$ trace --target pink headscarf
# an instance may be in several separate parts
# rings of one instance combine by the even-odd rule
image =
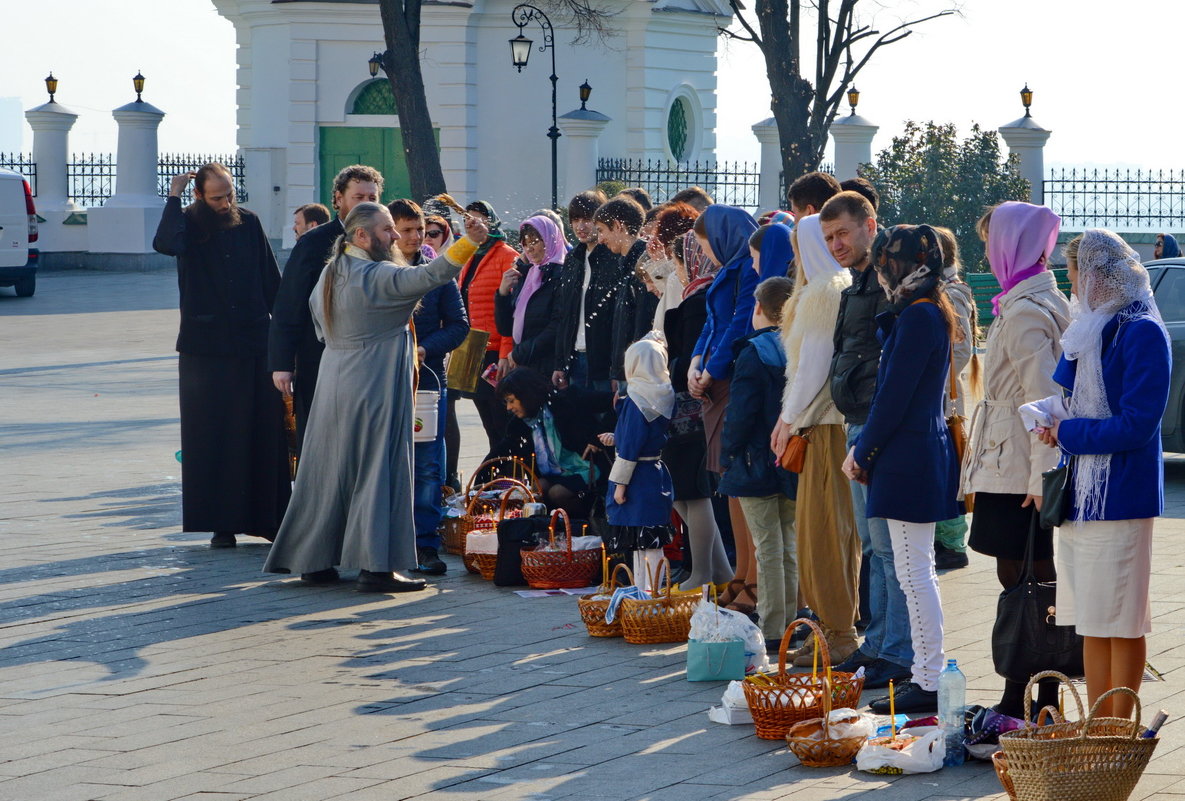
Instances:
[[[520,228],[520,235],[523,228],[529,226],[537,232],[543,241],[545,248],[545,253],[542,262],[533,265],[526,278],[515,303],[512,334],[515,343],[522,341],[525,322],[526,310],[530,299],[543,283],[543,266],[549,264],[562,264],[567,254],[567,245],[562,232],[552,219],[542,215],[538,215],[527,219]]]
[[[707,285],[711,284],[720,266],[711,261],[701,247],[693,231],[688,231],[683,235],[684,249],[684,263],[688,278],[688,283],[683,292],[683,299],[690,297]]]
[[[1061,219],[1048,208],[1023,202],[1005,202],[996,207],[990,219],[987,254],[991,270],[1003,290],[992,298],[993,313],[998,316],[1000,300],[1017,284],[1046,270],[1047,265],[1043,258],[1052,254],[1055,248]]]

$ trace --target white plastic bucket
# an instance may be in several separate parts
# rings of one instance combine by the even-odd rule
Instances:
[[[415,406],[413,418],[413,442],[431,442],[437,439],[439,411],[440,391],[416,391]]]

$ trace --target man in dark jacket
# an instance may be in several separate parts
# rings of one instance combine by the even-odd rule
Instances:
[[[235,204],[231,175],[222,164],[211,163],[194,172],[174,176],[153,244],[155,251],[177,258],[181,322],[177,341],[182,455],[182,506],[184,531],[212,532],[211,547],[235,547],[237,532],[273,539],[287,508],[291,490],[281,397],[270,384],[266,363],[268,320],[280,280],[276,260],[257,216]],[[190,180],[194,180],[194,203],[183,210],[180,197]]]
[[[598,189],[577,194],[569,204],[569,221],[579,243],[567,255],[560,273],[557,301],[558,319],[555,350],[557,363],[552,379],[555,386],[562,389],[570,385],[605,391],[609,391],[615,298],[620,281],[621,259],[598,240],[594,219],[595,211],[608,200]]]
[[[297,429],[297,448],[299,452],[311,406],[324,345],[316,338],[308,303],[310,295],[331,255],[334,243],[344,232],[342,221],[352,208],[361,202],[378,202],[382,192],[383,178],[377,170],[363,165],[351,165],[340,171],[334,181],[333,204],[339,215],[332,220],[308,231],[299,238],[290,255],[284,270],[274,305],[267,346],[269,367],[275,387],[286,395],[293,395]]]
[[[438,528],[443,516],[442,489],[445,479],[446,455],[444,434],[447,406],[444,382],[444,357],[463,342],[469,331],[469,323],[456,281],[451,281],[431,291],[423,297],[413,317],[418,347],[419,368],[418,392],[439,392],[435,418],[435,436],[430,440],[421,439],[423,420],[418,398],[415,419],[413,509],[418,565],[414,571],[432,575],[443,575],[448,568],[439,555],[441,544]],[[413,267],[427,262],[423,249],[425,224],[422,210],[413,200],[401,199],[388,204],[399,238],[395,244],[406,262]]]
[[[612,388],[619,389],[625,384],[624,357],[626,349],[650,329],[651,317],[638,318],[639,299],[648,291],[635,272],[638,262],[646,250],[646,244],[640,237],[645,213],[640,205],[629,197],[618,196],[601,206],[594,215],[599,241],[621,259],[618,288],[614,304],[609,377],[616,385]]]
[[[834,337],[835,348],[830,377],[832,399],[848,424],[848,447],[858,439],[869,414],[875,390],[881,349],[875,317],[888,308],[888,301],[870,264],[871,246],[878,230],[875,212],[867,197],[847,190],[828,200],[820,213],[821,226],[833,257],[853,273],[853,284],[843,291]],[[913,658],[910,624],[904,596],[896,577],[892,545],[885,520],[866,517],[867,485],[851,482],[853,509],[865,557],[869,563],[869,621],[862,646],[838,669],[849,670],[866,667],[865,687],[886,687],[890,680],[909,680]]]

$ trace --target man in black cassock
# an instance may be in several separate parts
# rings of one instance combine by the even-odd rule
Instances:
[[[270,312],[280,281],[277,262],[257,216],[236,205],[230,173],[221,164],[207,164],[196,172],[174,176],[154,242],[156,252],[177,257],[181,322],[176,347],[179,354],[183,531],[212,531],[211,547],[235,547],[238,532],[272,540],[287,508],[291,489],[282,397],[272,384],[265,360]],[[191,179],[195,181],[194,203],[182,209],[180,196]]]
[[[350,165],[339,171],[334,181],[333,204],[338,214],[333,219],[308,231],[299,238],[287,261],[273,307],[268,343],[268,365],[275,387],[286,395],[292,395],[297,428],[297,453],[301,449],[318,375],[321,357],[325,346],[316,336],[309,307],[309,297],[333,251],[334,244],[344,231],[342,221],[357,204],[364,202],[379,202],[384,179],[376,169],[363,165]]]

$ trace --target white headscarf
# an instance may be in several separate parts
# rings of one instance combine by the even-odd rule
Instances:
[[[674,410],[676,399],[668,371],[666,347],[661,335],[655,331],[629,346],[625,354],[624,364],[628,396],[640,410],[649,423],[660,417],[670,418]]]
[[[1140,302],[1141,306],[1123,315],[1121,322],[1137,319],[1152,319],[1169,338],[1153,296],[1147,271],[1140,262],[1137,254],[1115,233],[1101,229],[1089,229],[1083,235],[1077,255],[1078,276],[1077,290],[1071,301],[1071,322],[1061,338],[1065,359],[1078,362],[1069,410],[1071,418],[1104,419],[1112,416],[1103,379],[1101,360],[1103,329],[1115,316],[1134,303]],[[1100,519],[1105,506],[1111,459],[1111,454],[1077,455],[1074,468],[1074,499],[1082,520]]]

